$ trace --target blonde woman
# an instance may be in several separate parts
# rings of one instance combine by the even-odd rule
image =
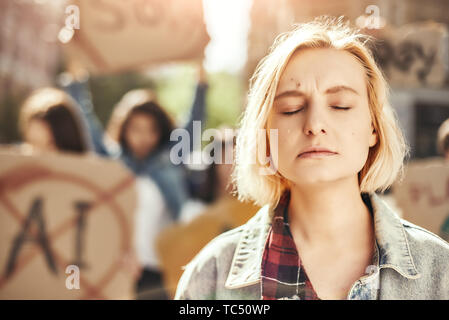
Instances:
[[[209,243],[188,265],[178,285],[176,299],[449,299],[449,244],[437,236],[400,218],[375,192],[385,191],[399,176],[408,150],[394,113],[387,100],[387,84],[365,44],[365,38],[339,19],[321,18],[313,22],[297,26],[294,30],[278,37],[267,56],[261,61],[252,80],[247,107],[243,117],[237,143],[235,177],[238,194],[242,200],[250,200],[263,207],[244,225],[221,235]],[[261,161],[259,154],[267,155],[270,161]],[[260,132],[266,132],[261,143]]]

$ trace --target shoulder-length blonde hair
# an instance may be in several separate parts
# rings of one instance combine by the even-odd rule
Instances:
[[[267,166],[261,163],[255,155],[260,153],[270,155],[268,143],[259,144],[257,134],[262,129],[268,131],[266,125],[280,77],[290,58],[296,51],[308,48],[332,48],[346,51],[354,56],[361,63],[365,70],[367,88],[370,112],[373,125],[378,135],[378,141],[376,145],[370,148],[367,161],[358,175],[359,184],[361,192],[385,191],[403,171],[403,162],[409,150],[398,124],[395,112],[389,104],[387,96],[388,86],[381,71],[375,62],[366,44],[370,37],[360,34],[341,18],[319,17],[312,22],[296,25],[292,31],[279,35],[270,49],[268,55],[260,61],[251,80],[246,109],[241,120],[236,149],[236,162],[233,178],[238,195],[240,200],[250,200],[261,206],[269,204],[273,207],[277,205],[281,196],[288,188],[288,184],[278,172],[272,175],[260,174],[262,168]]]

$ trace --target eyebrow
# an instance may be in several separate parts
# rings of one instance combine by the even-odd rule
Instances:
[[[335,86],[327,89],[325,93],[326,94],[333,94],[342,91],[348,91],[353,93],[357,95],[359,95],[359,93],[354,89],[350,87],[343,85],[338,85],[340,86]]]
[[[327,89],[324,94],[334,94],[343,91],[348,91],[357,95],[359,95],[359,93],[354,89],[348,86],[343,85],[339,85]],[[301,91],[297,90],[287,90],[275,96],[274,100],[280,99],[280,98],[292,96],[295,97],[305,96],[305,93]]]
[[[305,93],[301,92],[303,91],[295,90],[288,90],[281,93],[276,96],[275,96],[274,100],[276,100],[285,97],[292,96],[296,96],[300,97],[301,96],[305,96]]]

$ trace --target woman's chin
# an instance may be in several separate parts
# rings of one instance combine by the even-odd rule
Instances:
[[[328,172],[319,172],[315,171],[315,172],[308,171],[303,174],[299,173],[298,173],[289,181],[293,181],[295,185],[307,187],[311,187],[324,186],[337,180],[339,178],[333,175],[332,175]]]

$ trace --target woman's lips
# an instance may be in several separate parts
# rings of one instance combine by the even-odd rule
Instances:
[[[331,156],[338,154],[333,152],[327,151],[313,151],[311,152],[306,152],[299,155],[298,158],[321,158]]]

